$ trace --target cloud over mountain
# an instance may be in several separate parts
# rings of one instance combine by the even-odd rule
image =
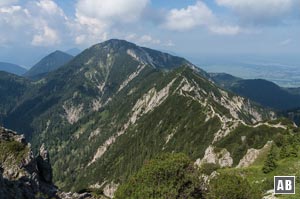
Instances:
[[[211,24],[211,23],[215,23],[216,19],[214,15],[210,9],[202,2],[198,1],[195,5],[191,5],[186,8],[178,9],[171,9],[167,15],[166,22],[166,27],[172,30],[184,30],[193,28],[197,26],[202,26],[200,25],[207,26]]]
[[[134,22],[138,20],[149,1],[147,0],[127,0],[129,1],[117,0],[114,1],[106,0],[99,1],[95,0],[79,0],[76,6],[76,17],[75,22],[77,23],[73,26],[81,34],[74,36],[76,37],[75,41],[79,44],[86,41],[87,37],[94,42],[98,42],[100,37],[101,41],[107,39],[109,31],[114,25],[122,23],[129,23]]]
[[[212,32],[217,34],[221,34],[232,35],[237,34],[241,31],[238,26],[224,25],[223,23],[203,1],[197,1],[195,5],[191,5],[185,8],[179,9],[173,9],[169,11],[166,17],[165,26],[167,29],[181,31],[186,31],[198,27],[202,27],[206,28]]]

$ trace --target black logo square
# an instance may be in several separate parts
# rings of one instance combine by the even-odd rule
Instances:
[[[274,193],[277,194],[295,194],[295,176],[274,176]]]

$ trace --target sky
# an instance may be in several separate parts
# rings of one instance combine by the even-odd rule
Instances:
[[[56,50],[67,50],[73,48],[84,49],[94,44],[113,38],[124,39],[145,46],[169,52],[196,60],[207,54],[212,56],[223,55],[253,54],[280,55],[296,55],[300,53],[300,0],[0,0],[0,61],[15,63],[28,68],[45,55]]]

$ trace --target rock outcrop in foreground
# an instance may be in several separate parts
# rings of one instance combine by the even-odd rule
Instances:
[[[43,144],[41,147],[39,153],[36,157],[34,156],[29,143],[27,143],[23,135],[19,135],[12,131],[0,127],[0,198],[10,199],[11,198],[25,199],[38,198],[66,198],[75,199],[94,198],[89,194],[64,193],[59,191],[57,187],[52,182],[52,170],[48,152]]]

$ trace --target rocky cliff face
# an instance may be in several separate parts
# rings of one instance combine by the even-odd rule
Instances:
[[[46,195],[50,197],[55,196],[57,192],[57,188],[52,184],[52,171],[51,166],[48,159],[45,158],[41,155],[47,154],[46,148],[41,148],[41,152],[37,158],[35,158],[31,149],[30,144],[27,143],[22,135],[18,135],[14,132],[0,127],[0,134],[1,158],[0,162],[1,166],[1,180],[2,186],[0,194],[0,198],[34,198],[37,194],[41,194]]]
[[[93,198],[88,194],[77,194],[60,192],[52,182],[52,170],[49,158],[49,154],[44,145],[41,146],[38,156],[35,158],[31,149],[31,145],[27,143],[23,135],[19,135],[12,131],[0,127],[0,198],[10,199],[11,198],[25,199],[40,198],[81,198]]]

